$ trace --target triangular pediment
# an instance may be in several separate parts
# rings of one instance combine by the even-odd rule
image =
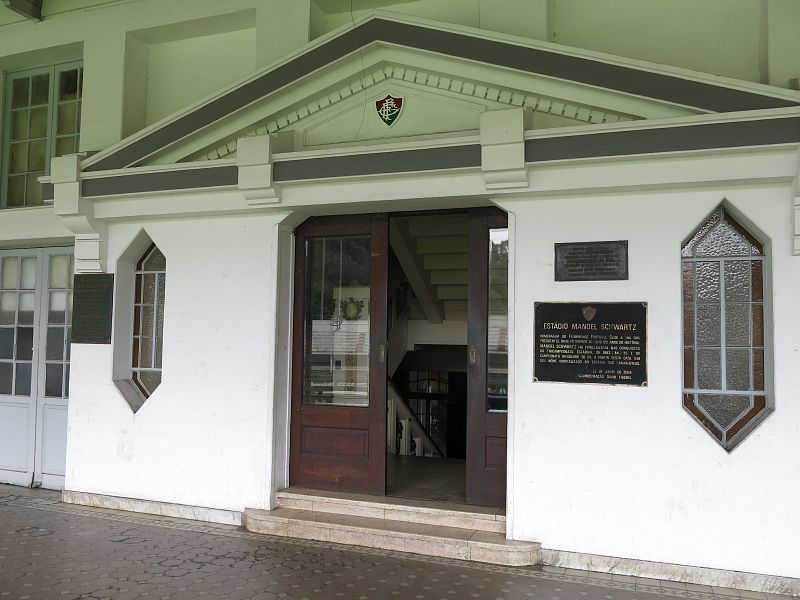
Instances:
[[[84,168],[89,171],[234,158],[238,137],[265,134],[277,136],[276,149],[297,151],[390,140],[424,139],[428,136],[477,133],[481,112],[518,106],[524,108],[526,129],[561,128],[732,111],[766,109],[797,105],[789,98],[769,88],[684,72],[666,72],[663,68],[613,57],[586,56],[556,45],[501,36],[487,37],[487,32],[374,14],[349,28],[328,35],[287,58],[86,160]],[[375,104],[387,96],[402,99],[402,109],[391,126],[382,120]]]

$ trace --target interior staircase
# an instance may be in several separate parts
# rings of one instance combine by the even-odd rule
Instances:
[[[393,218],[390,223],[390,243],[407,277],[426,319],[432,323],[440,323],[444,320],[453,321],[467,321],[468,249],[468,216],[464,214],[404,217]]]
[[[279,507],[272,510],[246,509],[243,516],[243,525],[250,531],[269,535],[313,540],[457,559],[512,566],[539,564],[540,543],[507,540],[505,534],[505,515],[502,509],[467,506],[440,502],[368,496],[291,488],[277,493]]]

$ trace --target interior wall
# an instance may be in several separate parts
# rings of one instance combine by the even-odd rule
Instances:
[[[240,217],[170,220],[109,225],[108,268],[113,272],[118,257],[143,227],[167,258],[162,384],[134,415],[112,380],[112,345],[73,344],[70,397],[66,489],[117,496],[233,510],[267,506],[270,482],[273,353],[275,273],[270,254],[273,250],[278,216]],[[113,340],[113,344],[129,344],[127,337]]]
[[[145,124],[149,125],[247,75],[255,69],[256,45],[256,32],[254,28],[149,45],[147,59],[147,87]]]
[[[513,250],[515,296],[513,414],[511,421],[511,535],[516,539],[537,540],[547,549],[796,577],[800,577],[800,521],[796,518],[800,488],[795,457],[800,424],[798,356],[800,352],[800,316],[794,308],[800,287],[800,262],[790,251],[791,194],[788,187],[724,187],[686,191],[550,198],[502,203],[515,217],[518,234]],[[682,242],[724,198],[770,238],[774,313],[774,381],[775,411],[729,455],[681,406],[682,367],[680,246]],[[635,387],[533,382],[534,301],[642,301],[648,303],[648,387]],[[594,240],[629,240],[629,281],[554,283],[553,243]]]

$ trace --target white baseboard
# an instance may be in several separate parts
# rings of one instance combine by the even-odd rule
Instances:
[[[117,510],[143,513],[239,526],[242,524],[242,512],[236,511],[186,505],[164,502],[112,496],[108,495],[67,490],[63,490],[62,495],[62,501],[68,503]]]
[[[787,577],[657,562],[541,548],[541,558],[543,565],[629,576],[658,579],[679,582],[776,594],[800,595],[800,579]]]

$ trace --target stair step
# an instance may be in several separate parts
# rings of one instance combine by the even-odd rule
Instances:
[[[439,234],[432,237],[423,237],[417,238],[417,254],[423,254],[461,253],[467,253],[469,248],[467,236],[450,236]]]
[[[468,318],[468,311],[450,310],[446,310],[444,317],[446,321],[466,321]]]
[[[243,516],[243,524],[250,531],[269,535],[304,539],[413,553],[425,555],[515,566],[533,565],[539,562],[540,544],[532,542],[518,542],[505,539],[504,534],[465,528],[425,524],[407,521],[279,507],[270,511],[258,509],[246,509]]]
[[[469,219],[468,215],[442,215],[436,216],[417,217],[409,219],[409,235],[413,237],[451,235],[464,235],[468,232],[469,224]]]
[[[452,310],[461,311],[468,311],[468,302],[465,300],[443,300],[443,306],[446,311]]]
[[[454,253],[450,254],[431,254],[423,255],[423,263],[424,269],[429,271],[434,270],[463,270],[468,268],[468,259],[469,257],[467,253]]]
[[[346,493],[314,490],[299,488],[290,488],[277,492],[277,499],[280,507],[316,512],[394,520],[423,524],[465,528],[489,532],[504,533],[506,525],[505,510],[496,508],[472,506],[447,502],[387,497],[380,497]]]
[[[468,270],[463,269],[461,270],[449,270],[431,271],[430,276],[432,286],[433,285],[445,284],[450,285],[468,285]]]
[[[438,285],[436,288],[437,297],[441,300],[458,300],[467,301],[468,286],[454,285]]]

